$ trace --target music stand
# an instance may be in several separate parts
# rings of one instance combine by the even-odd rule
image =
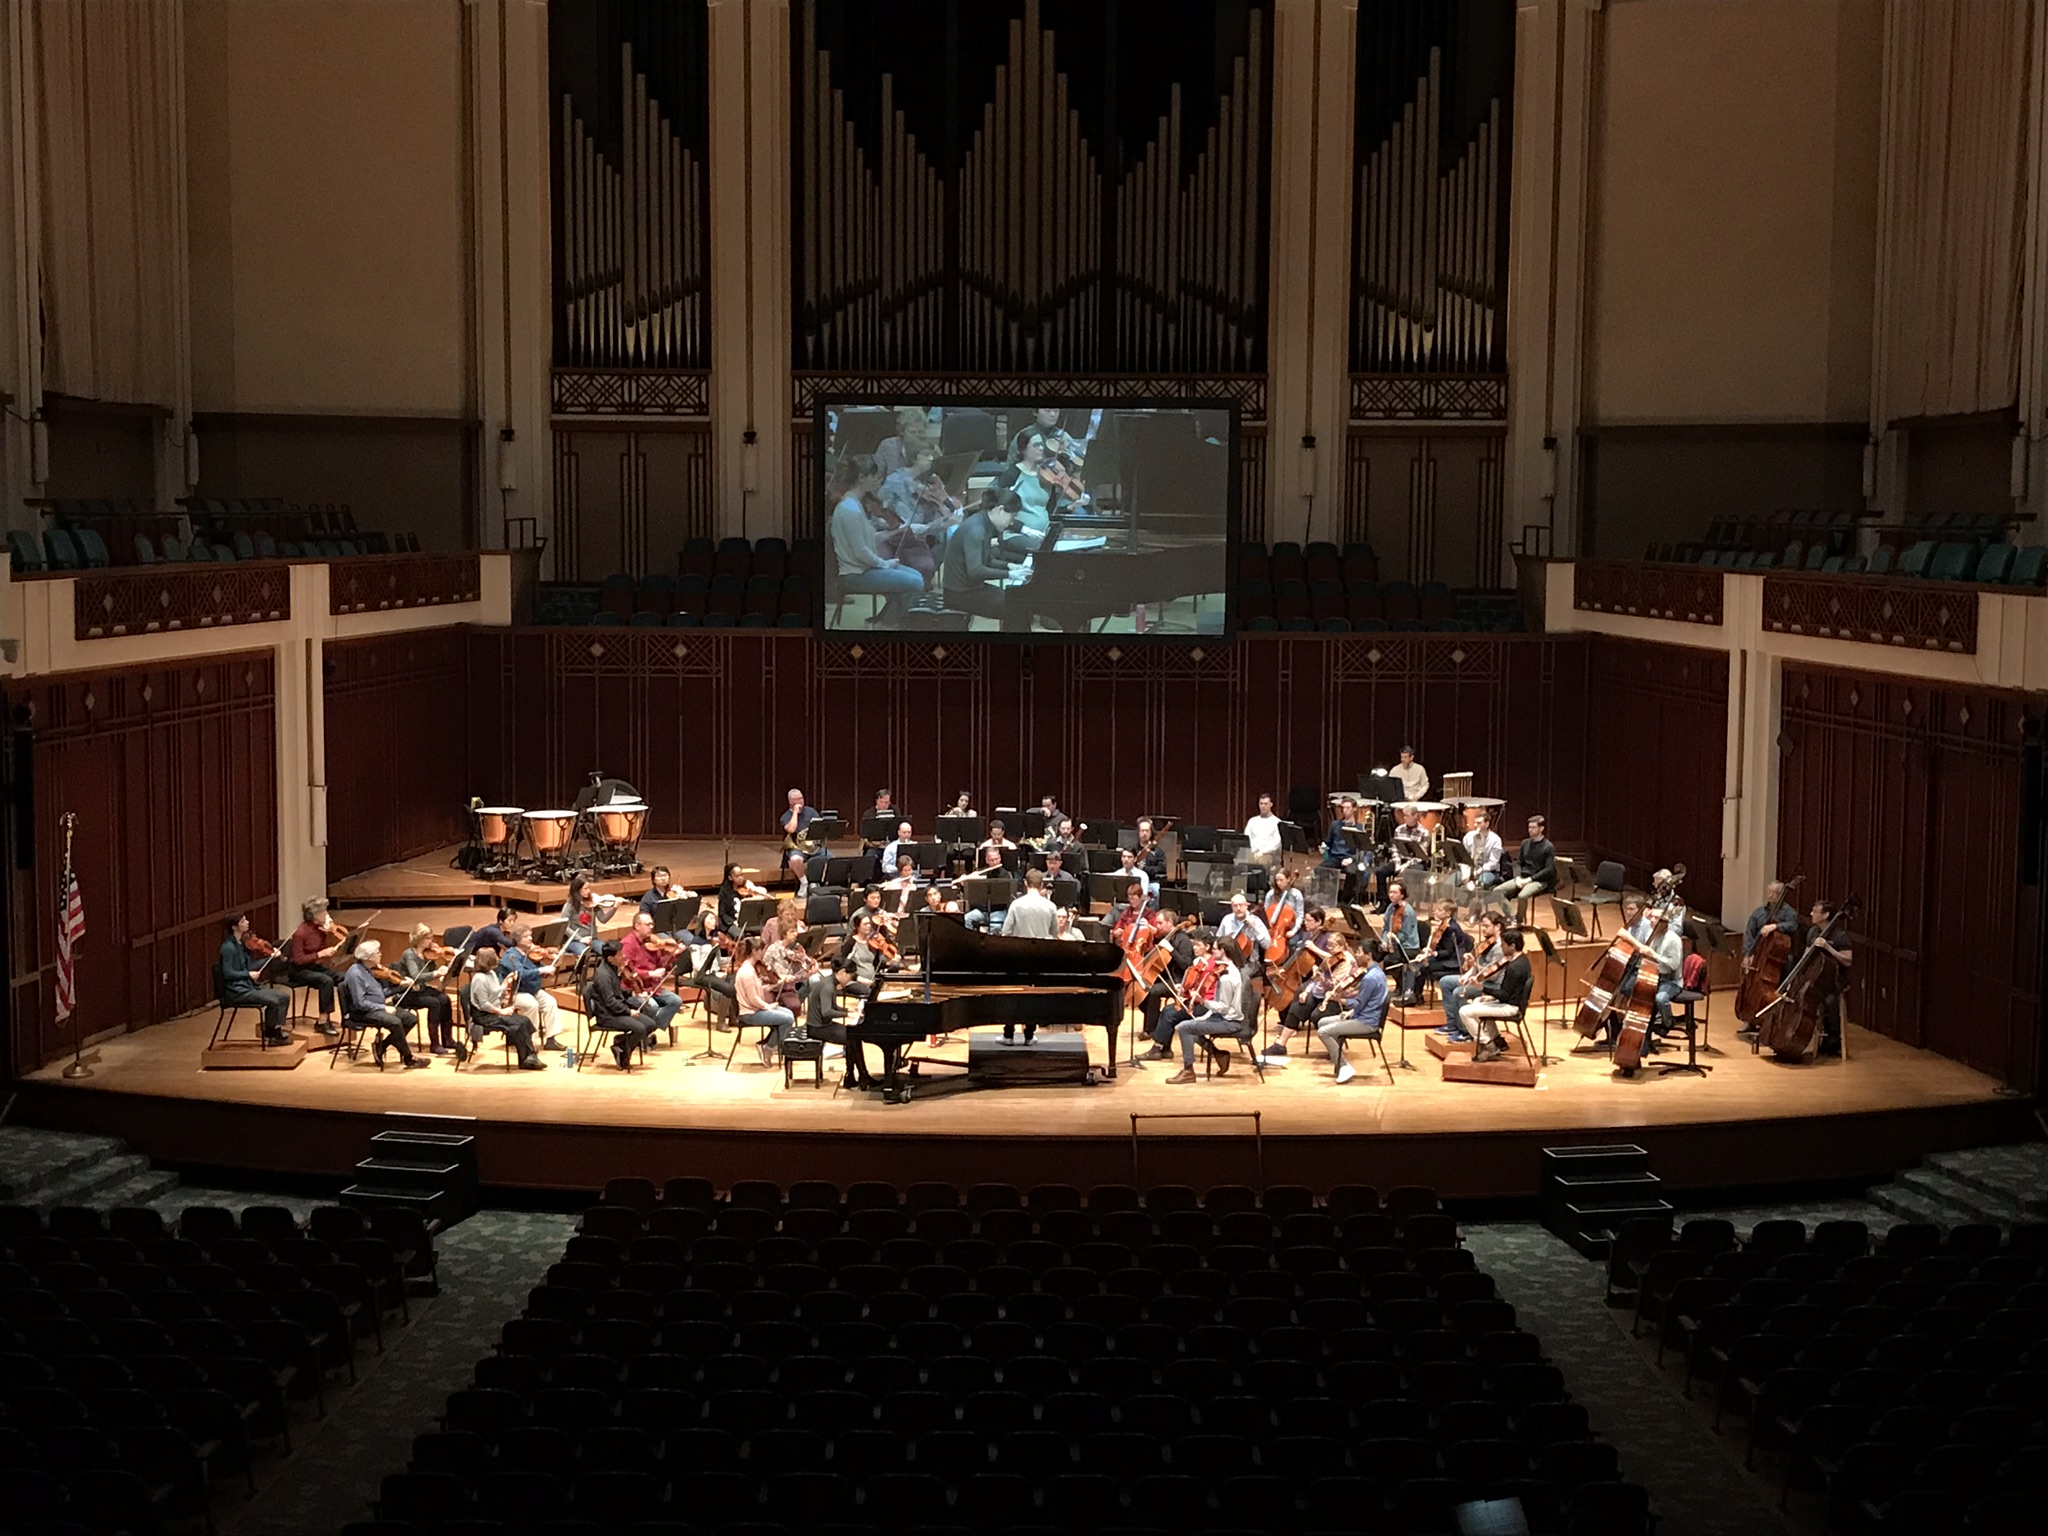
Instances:
[[[1063,872],[1058,878],[1050,883],[1047,893],[1056,906],[1070,909],[1077,908],[1083,903],[1080,884],[1076,878]]]
[[[977,846],[986,836],[984,819],[977,815],[946,815],[936,818],[935,829],[937,836],[950,846]]]
[[[685,897],[664,899],[651,909],[655,933],[672,934],[685,930],[704,906],[704,897],[700,894]]]
[[[1289,852],[1306,855],[1311,852],[1311,846],[1303,829],[1298,823],[1290,821],[1282,821],[1279,828],[1282,841],[1281,845],[1283,853]]]
[[[757,934],[768,919],[774,915],[778,902],[778,897],[746,897],[740,904],[737,915],[737,925],[741,935]]]
[[[1043,836],[1047,826],[1045,814],[1042,810],[1034,809],[1017,813],[1015,838],[1019,840]],[[1010,822],[1006,820],[1006,828],[1010,826]]]
[[[1090,871],[1087,876],[1087,892],[1090,903],[1104,903],[1113,906],[1123,899],[1130,882],[1119,873],[1098,871]]]
[[[1178,887],[1162,887],[1158,894],[1161,909],[1173,913],[1178,917],[1201,914],[1203,905],[1202,896],[1199,891]]]
[[[1569,988],[1569,976],[1565,964],[1556,949],[1547,930],[1537,927],[1532,930],[1536,936],[1544,958],[1544,993],[1540,1009],[1542,1028],[1542,1049],[1536,1065],[1548,1066],[1560,1059],[1551,1057],[1548,1052],[1548,1033],[1551,1007],[1554,1001],[1550,986],[1550,971],[1554,964],[1568,994]]]
[[[833,811],[818,811],[805,835],[815,843],[828,846],[832,841],[844,838],[848,830],[847,825]]]
[[[1550,899],[1555,926],[1572,941],[1594,942],[1593,936],[1586,926],[1582,909],[1578,903],[1552,894]]]
[[[863,817],[860,827],[863,842],[880,845],[888,843],[894,839],[897,828],[906,818],[887,812],[879,813],[871,812]]]
[[[1080,840],[1090,848],[1107,847],[1113,850],[1118,844],[1119,835],[1124,829],[1122,823],[1112,819],[1102,818],[1081,825],[1079,832]]]
[[[827,858],[813,883],[842,888],[851,888],[876,882],[878,865],[877,856],[870,851],[855,855]]]

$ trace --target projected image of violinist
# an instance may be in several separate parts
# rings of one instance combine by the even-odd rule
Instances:
[[[824,533],[823,622],[827,631],[865,633],[964,631],[1019,637],[1073,635],[1219,636],[1224,633],[1236,424],[1233,411],[1207,406],[824,404],[818,420]]]

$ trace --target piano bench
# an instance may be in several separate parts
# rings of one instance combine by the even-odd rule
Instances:
[[[784,1038],[780,1053],[786,1089],[793,1086],[795,1064],[800,1061],[806,1061],[813,1065],[813,1089],[821,1087],[823,1082],[823,1060],[825,1043],[822,1039],[808,1038]]]

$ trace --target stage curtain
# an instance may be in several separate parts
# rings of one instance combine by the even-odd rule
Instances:
[[[1894,0],[1887,10],[1890,213],[1886,228],[1888,282],[1884,406],[1888,420],[2003,409],[2017,401],[2017,343],[2021,321],[2021,270],[2026,203],[2023,153],[2027,132],[2034,5],[2007,0]]]
[[[40,0],[24,12],[31,20],[40,151],[41,297],[45,337],[44,386],[51,392],[85,398],[176,407],[179,390],[179,330],[184,309],[182,54],[181,6],[153,0]]]

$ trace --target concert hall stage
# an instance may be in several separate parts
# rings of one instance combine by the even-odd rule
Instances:
[[[759,1066],[750,1042],[726,1071],[731,1034],[713,1034],[718,1060],[691,1061],[707,1042],[700,1022],[631,1076],[620,1075],[603,1052],[582,1071],[507,1071],[496,1048],[458,1074],[444,1057],[412,1074],[314,1052],[292,1071],[200,1071],[212,1010],[107,1041],[89,1051],[93,1076],[66,1082],[55,1064],[21,1083],[20,1117],[35,1124],[112,1134],[165,1163],[342,1175],[365,1153],[369,1136],[414,1115],[477,1132],[483,1180],[501,1188],[589,1189],[614,1175],[737,1177],[1040,1182],[1150,1182],[1429,1183],[1451,1197],[1528,1197],[1537,1191],[1540,1147],[1590,1142],[1639,1142],[1671,1187],[1710,1189],[1883,1177],[1933,1151],[2030,1135],[2029,1101],[1999,1095],[1990,1077],[1851,1026],[1848,1061],[1791,1067],[1754,1055],[1733,1037],[1732,994],[1716,996],[1709,1077],[1661,1076],[1653,1067],[1683,1054],[1658,1054],[1637,1080],[1613,1080],[1604,1057],[1570,1055],[1575,1034],[1551,1028],[1552,1064],[1535,1089],[1444,1082],[1419,1030],[1406,1047],[1418,1070],[1371,1074],[1356,1043],[1357,1082],[1338,1088],[1319,1051],[1259,1080],[1242,1064],[1224,1079],[1168,1086],[1173,1064],[1121,1065],[1118,1077],[1098,1085],[945,1092],[926,1089],[906,1105],[836,1090],[835,1067],[820,1090]],[[1388,1052],[1400,1059],[1399,1031],[1388,1030]],[[1104,1039],[1093,1030],[1089,1045],[1099,1065]]]

